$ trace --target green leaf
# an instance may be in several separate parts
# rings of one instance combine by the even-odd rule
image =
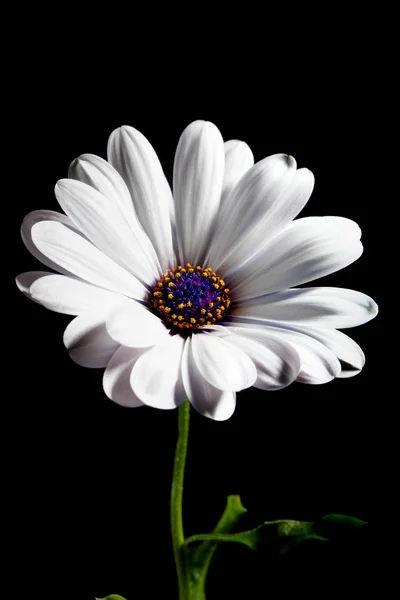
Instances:
[[[220,541],[218,537],[214,540],[206,536],[199,544],[194,547],[189,548],[187,539],[182,549],[184,554],[187,571],[190,577],[189,587],[191,584],[196,591],[196,598],[205,598],[205,584],[208,571],[212,558]],[[239,520],[247,511],[243,506],[239,495],[232,495],[227,497],[227,501],[225,509],[221,517],[213,531],[210,535],[220,536],[230,532]]]
[[[314,521],[280,520],[265,522],[258,527],[244,532],[230,533],[235,524],[246,511],[242,505],[239,496],[229,496],[225,510],[219,522],[211,533],[194,535],[186,539],[180,550],[188,573],[188,589],[196,600],[205,600],[205,583],[208,570],[212,557],[217,547],[220,542],[240,543],[254,550],[261,550],[274,557],[288,553],[301,543],[307,540],[311,540],[324,542],[338,538],[345,538],[355,530],[367,523],[365,521],[344,515],[334,514],[327,515]]]
[[[314,529],[314,523],[310,521],[278,520],[277,521],[265,522],[257,528],[248,531],[230,534],[226,533],[219,533],[203,534],[192,536],[186,540],[186,544],[208,539],[223,542],[241,543],[253,550],[258,550],[262,548],[274,555],[284,554],[289,551],[299,543],[307,539],[314,539],[325,541],[327,539],[316,533]]]
[[[331,540],[341,538],[353,533],[353,532],[361,527],[365,526],[367,522],[350,516],[338,514],[329,514],[315,521],[315,529],[317,533]]]
[[[237,534],[238,537],[237,541],[246,545],[253,550],[263,550],[274,556],[283,555],[290,551],[304,540],[315,539],[326,541],[324,537],[317,535],[315,531],[313,522],[309,521],[283,520],[276,520],[278,521],[265,522],[260,526],[252,530]]]
[[[97,598],[94,600],[125,600],[122,596],[115,594],[113,594],[111,595],[101,599]]]
[[[226,507],[221,517],[213,531],[212,534],[225,533],[229,533],[239,520],[241,516],[248,511],[244,508],[241,502],[240,496],[237,495],[227,496],[227,502]],[[209,564],[219,542],[211,541],[207,541],[198,546],[194,554],[193,559],[199,564],[203,565],[207,562]]]
[[[239,543],[245,545],[253,550],[263,550],[274,556],[282,555],[292,550],[300,543],[306,540],[328,541],[340,538],[344,538],[360,527],[366,525],[365,521],[350,516],[335,514],[331,514],[314,521],[278,520],[269,522],[265,522],[258,527],[248,531],[233,533],[215,530],[209,534],[201,534],[192,536],[185,541],[186,545],[203,541]]]

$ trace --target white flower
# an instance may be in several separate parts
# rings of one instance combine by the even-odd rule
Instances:
[[[360,229],[353,221],[339,217],[309,217],[293,221],[309,199],[315,180],[308,168],[297,169],[295,158],[279,153],[254,164],[252,152],[244,142],[233,140],[224,143],[218,129],[209,122],[197,121],[187,126],[180,139],[175,158],[172,194],[154,150],[144,136],[132,127],[122,127],[112,132],[108,146],[108,161],[87,153],[71,163],[68,179],[59,180],[54,191],[64,214],[42,210],[29,213],[22,224],[23,242],[35,257],[59,274],[40,272],[22,273],[16,280],[21,291],[50,310],[76,316],[65,330],[64,342],[73,360],[82,366],[105,368],[103,383],[106,395],[119,404],[173,409],[187,397],[197,411],[216,420],[228,419],[235,409],[236,391],[253,386],[266,390],[278,390],[295,381],[318,384],[359,373],[365,362],[361,347],[337,329],[358,326],[377,315],[377,306],[371,298],[357,291],[330,287],[296,287],[345,267],[361,256]]]

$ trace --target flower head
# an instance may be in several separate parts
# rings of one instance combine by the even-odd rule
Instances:
[[[266,390],[278,390],[295,381],[316,384],[357,374],[364,365],[364,354],[356,343],[337,329],[360,325],[377,315],[377,306],[370,297],[352,290],[329,287],[296,287],[349,265],[361,255],[360,229],[354,221],[339,217],[310,217],[294,220],[311,196],[315,178],[307,168],[298,169],[294,158],[280,153],[254,163],[252,152],[244,142],[233,140],[224,143],[218,130],[212,123],[197,121],[187,127],[180,138],[174,164],[173,195],[154,150],[144,136],[132,127],[121,127],[111,134],[108,146],[108,161],[87,153],[71,163],[68,179],[59,180],[54,191],[64,214],[43,210],[29,213],[22,224],[22,240],[34,256],[56,273],[39,271],[20,274],[16,284],[28,296],[51,310],[75,316],[64,332],[64,342],[74,360],[85,367],[105,368],[103,381],[105,394],[120,405],[132,406],[148,405],[167,409],[177,407],[187,397],[198,411],[219,421],[229,418],[234,411],[237,391],[253,386]]]

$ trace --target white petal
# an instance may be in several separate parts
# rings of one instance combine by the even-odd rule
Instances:
[[[63,339],[71,357],[76,363],[82,366],[92,368],[102,368],[106,367],[111,357],[120,345],[109,336],[105,327],[104,317],[97,315],[92,315],[86,314],[78,316],[72,320],[65,330]]]
[[[341,370],[340,364],[338,360],[335,356],[326,346],[309,336],[287,330],[279,329],[279,336],[292,343],[300,357],[301,367],[297,381],[309,384],[320,384],[328,382],[339,375]]]
[[[222,421],[228,419],[233,414],[236,404],[236,393],[234,392],[220,390],[211,385],[201,374],[194,359],[192,348],[192,338],[187,338],[185,344],[182,360],[182,374],[184,387],[188,398],[193,406],[197,411],[205,416],[218,421]]]
[[[94,245],[126,270],[134,275],[143,282],[150,285],[159,278],[161,268],[152,245],[138,223],[135,232],[128,224],[117,204],[92,187],[83,182],[72,179],[63,179],[58,181],[55,188],[55,194],[60,205],[69,217]]]
[[[65,274],[69,274],[69,272],[51,260],[40,251],[32,241],[31,231],[33,226],[37,223],[43,221],[55,221],[61,223],[70,229],[81,235],[82,235],[70,219],[65,215],[57,212],[46,210],[35,210],[26,215],[22,223],[21,230],[21,237],[26,247],[34,257],[48,267],[58,272]]]
[[[272,238],[274,237],[298,215],[310,197],[314,186],[314,175],[307,169],[303,168],[296,171],[293,176],[289,173],[266,195],[265,201],[261,206],[265,211],[264,215],[255,214],[253,219],[249,216],[246,230],[242,229],[229,238],[227,256],[218,267],[226,273],[235,272],[237,266],[245,263],[269,244]],[[290,184],[286,183],[290,178]]]
[[[161,320],[146,308],[137,302],[133,301],[126,302],[123,307],[118,308],[108,316],[106,326],[111,337],[124,346],[133,347],[144,347],[153,346],[165,340],[169,337],[169,333]]]
[[[325,329],[321,329],[306,327],[300,328],[295,328],[299,331],[317,340],[333,352],[340,362],[341,366],[341,372],[336,376],[342,378],[356,376],[361,370],[365,363],[365,356],[360,346],[349,337],[340,331]]]
[[[269,214],[273,211],[279,197],[289,185],[296,171],[296,162],[293,157],[282,154],[277,154],[266,158],[256,164],[243,176],[227,198],[217,217],[213,238],[206,262],[216,269],[223,269],[226,274],[226,260],[230,255],[235,246],[239,245],[245,252],[250,249],[247,239],[253,232],[256,225],[267,232],[274,227],[274,223],[270,221]],[[242,256],[240,263],[247,258]],[[261,238],[265,240],[265,235]]]
[[[158,257],[163,271],[174,266],[175,258],[173,246],[171,219],[173,223],[173,203],[171,191],[156,153],[146,138],[137,130],[128,126],[124,126],[115,130],[110,136],[108,144],[108,160],[113,165],[123,178],[130,192],[136,213],[143,228],[155,248]]]
[[[37,279],[32,284],[30,288],[30,292],[32,299],[41,304],[48,309],[56,312],[74,315],[85,313],[92,313],[103,316],[120,304],[129,301],[123,296],[97,287],[82,281],[65,276],[56,274],[46,274],[46,276]]]
[[[357,326],[367,322],[376,316],[378,308],[375,302],[368,296],[360,292],[348,289],[328,287],[290,289],[282,292],[270,294],[256,298],[242,301],[238,307],[233,318],[237,317],[241,319],[257,319],[261,321],[273,321],[302,324],[311,324],[319,327],[344,328]]]
[[[245,142],[237,140],[230,140],[224,143],[225,157],[225,167],[223,184],[221,202],[222,207],[225,201],[225,200],[242,177],[254,164],[254,157],[252,152],[248,145]]]
[[[144,349],[119,347],[109,362],[103,377],[103,389],[108,398],[123,406],[132,407],[136,407],[143,406],[143,404],[133,391],[130,382],[131,373],[134,365],[143,352]]]
[[[293,328],[271,327],[262,324],[257,326],[252,324],[251,329],[255,329],[255,334],[267,337],[269,333],[279,336],[282,340],[290,343],[299,355],[301,366],[297,381],[310,384],[321,384],[329,381],[338,376],[341,370],[339,361],[333,353],[323,344],[316,339],[298,331]],[[249,326],[243,323],[235,323],[234,328],[239,327],[246,330],[246,335]]]
[[[221,325],[217,324],[205,326],[202,329],[206,332],[212,332],[214,336],[221,337],[227,337],[225,336],[230,335],[234,332],[228,328],[229,323],[225,322]]]
[[[130,379],[132,388],[134,392],[144,404],[162,409],[173,409],[180,405],[186,398],[182,382],[181,367],[181,360],[184,342],[183,338],[178,335],[173,336],[169,336],[165,343],[157,345],[146,352],[138,359],[133,368]]]
[[[52,275],[52,273],[43,271],[34,271],[30,272],[26,272],[19,274],[16,278],[16,282],[17,286],[22,293],[28,297],[33,300],[30,291],[31,285],[37,280],[47,276]]]
[[[85,153],[71,163],[68,174],[69,178],[75,179],[85,183],[94,188],[111,201],[119,210],[132,230],[137,235],[136,231],[140,229],[142,234],[148,239],[144,233],[137,218],[130,193],[124,181],[116,169],[109,163],[103,159],[95,155]]]
[[[365,356],[359,345],[353,340],[342,332],[334,330],[310,327],[301,327],[296,326],[295,329],[300,332],[317,340],[333,352],[340,362],[341,366],[341,372],[336,376],[340,378],[351,377],[358,374],[365,364]]]
[[[32,228],[32,240],[41,252],[68,272],[101,287],[138,299],[143,299],[146,294],[146,289],[134,276],[126,271],[85,239],[60,223],[47,221],[43,221],[35,224]]]
[[[212,123],[203,121],[195,121],[185,129],[179,141],[176,153],[174,165],[173,185],[176,214],[176,221],[180,261],[198,264],[203,264],[204,253],[207,247],[209,235],[220,204],[222,185],[224,174],[224,145],[220,132]]]
[[[201,374],[209,383],[218,389],[226,391],[238,391],[249,387],[253,385],[257,378],[257,371],[253,362],[245,352],[239,348],[230,345],[223,339],[214,335],[213,334],[197,334],[192,337],[192,350],[194,359]]]
[[[273,333],[260,329],[228,328],[236,332],[225,338],[226,342],[234,345],[245,351],[254,363],[257,369],[257,379],[253,386],[265,390],[273,390],[280,389],[289,385],[296,379],[300,371],[300,359],[298,354],[291,344]]]
[[[361,254],[363,249],[359,237],[360,231],[356,223],[348,219],[337,217],[308,217],[293,222],[261,252],[244,267],[239,267],[235,273],[233,281],[230,287],[235,300],[239,301],[286,289],[324,276],[343,268],[356,260]]]

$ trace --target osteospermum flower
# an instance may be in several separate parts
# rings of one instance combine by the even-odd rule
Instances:
[[[83,366],[105,368],[103,381],[105,394],[114,401],[125,406],[147,405],[165,409],[176,408],[187,396],[196,410],[219,421],[229,418],[234,411],[237,391],[253,386],[266,390],[277,390],[297,381],[314,385],[357,374],[364,366],[364,355],[358,344],[337,330],[359,325],[375,317],[378,308],[372,299],[358,291],[329,287],[296,287],[345,267],[361,256],[360,229],[354,221],[339,217],[310,217],[294,220],[309,199],[315,180],[308,168],[297,169],[295,158],[280,153],[255,163],[250,148],[242,141],[232,140],[224,143],[218,129],[209,122],[197,121],[186,127],[177,146],[173,177],[173,195],[154,150],[145,137],[132,127],[122,127],[112,132],[108,145],[108,162],[91,154],[82,155],[70,165],[69,177],[58,182],[54,191],[64,214],[43,210],[29,213],[22,224],[22,240],[34,256],[58,274],[40,271],[21,274],[16,280],[22,292],[51,310],[76,316],[65,329],[64,343],[74,361]]]

